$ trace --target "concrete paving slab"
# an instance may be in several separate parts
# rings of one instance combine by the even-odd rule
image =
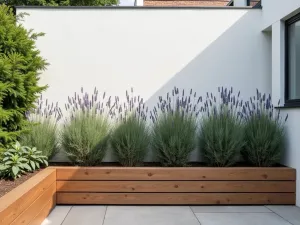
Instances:
[[[273,213],[196,213],[196,215],[201,224],[202,225],[292,225],[277,215]]]
[[[300,208],[295,206],[267,206],[268,208],[291,223],[294,225],[300,225]]]
[[[105,218],[104,225],[157,225],[198,225],[200,224],[191,209],[187,206],[126,206],[108,206]]]
[[[106,206],[73,206],[66,218],[62,224],[63,225],[102,225],[105,215],[106,210]]]
[[[48,218],[43,221],[42,225],[61,225],[64,220],[71,209],[71,206],[56,206],[52,211],[48,217]]]
[[[191,210],[192,209],[194,213],[262,213],[271,212],[267,207],[261,206],[191,206]]]

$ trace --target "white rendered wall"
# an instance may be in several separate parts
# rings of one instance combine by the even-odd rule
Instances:
[[[262,0],[263,14],[262,29],[266,29],[270,27],[271,25],[280,20],[285,19],[298,12],[300,12],[300,0]]]
[[[272,31],[272,94],[273,98],[280,98],[281,101],[280,106],[284,106],[285,77],[285,20],[300,12],[300,0],[287,0],[283,1],[275,0],[262,0],[263,10],[263,29],[268,28]],[[282,163],[287,166],[294,167],[297,171],[297,190],[296,194],[297,200],[297,205],[300,206],[300,155],[299,150],[300,142],[299,138],[300,132],[300,108],[290,109],[292,108],[280,108],[284,117],[287,113],[289,116],[286,126],[286,134],[287,146]]]
[[[101,92],[106,91],[109,95],[125,97],[125,90],[133,87],[136,93],[142,96],[150,107],[157,103],[158,96],[164,95],[175,86],[188,89],[192,88],[199,94],[204,95],[208,92],[217,93],[217,86],[233,86],[237,94],[240,89],[244,99],[255,94],[256,88],[263,92],[271,93],[271,36],[261,32],[261,10],[257,9],[124,9],[117,8],[79,9],[41,9],[19,8],[17,12],[26,12],[30,14],[23,23],[26,28],[32,28],[37,31],[46,33],[45,37],[38,39],[37,46],[43,55],[51,64],[41,76],[41,84],[48,84],[49,88],[43,95],[51,101],[58,102],[63,109],[69,95],[72,95],[75,91],[79,92],[81,87],[92,92],[95,86]],[[191,160],[195,161],[200,159],[197,154],[193,154]]]

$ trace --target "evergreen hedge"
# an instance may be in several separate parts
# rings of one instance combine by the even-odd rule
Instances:
[[[38,96],[46,87],[38,85],[39,76],[39,72],[45,69],[47,65],[46,61],[40,56],[40,52],[35,48],[35,41],[38,37],[44,35],[41,33],[34,33],[32,30],[28,31],[18,22],[23,18],[24,14],[15,17],[11,8],[4,5],[0,5],[0,149],[17,139],[21,133],[25,130],[28,123],[25,117],[25,112],[30,110],[35,107],[34,104]]]

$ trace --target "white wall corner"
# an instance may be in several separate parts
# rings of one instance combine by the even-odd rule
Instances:
[[[284,104],[284,100],[285,68],[285,25],[283,21],[276,21],[272,26],[272,94],[273,104],[277,106],[278,99],[280,102],[279,106],[283,106]]]
[[[247,0],[234,0],[234,6],[239,7],[243,7],[247,6]]]

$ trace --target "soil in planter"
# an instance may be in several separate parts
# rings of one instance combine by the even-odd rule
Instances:
[[[37,170],[32,173],[28,173],[15,180],[8,180],[0,179],[0,197],[4,196],[4,195],[18,186],[23,183],[27,180],[35,175],[42,170]]]

